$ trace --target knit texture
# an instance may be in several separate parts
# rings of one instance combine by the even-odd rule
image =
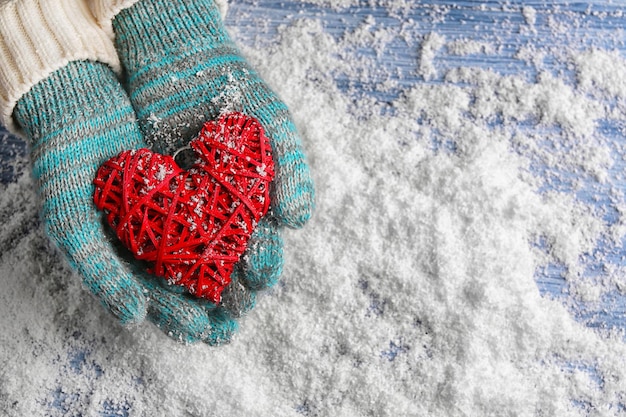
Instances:
[[[119,260],[112,245],[105,239],[101,217],[93,205],[92,198],[94,187],[92,183],[97,168],[103,161],[125,149],[135,148],[141,144],[141,136],[136,124],[134,114],[126,95],[109,67],[99,63],[76,61],[56,71],[43,81],[37,84],[18,101],[14,115],[30,140],[33,171],[42,203],[42,213],[45,230],[66,256],[71,267],[80,274],[86,287],[116,316],[124,323],[141,322],[146,315],[146,301],[142,288]]]
[[[169,337],[180,342],[187,344],[202,342],[212,346],[222,345],[229,342],[238,329],[238,324],[231,312],[207,301],[191,297],[181,291],[175,291],[183,287],[170,286],[162,280],[157,280],[153,277],[149,277],[136,270],[136,275],[150,295],[150,301],[148,305],[148,318]],[[236,309],[249,308],[239,300]]]
[[[310,218],[314,200],[313,185],[298,134],[286,106],[249,65],[232,42],[223,25],[218,7],[213,0],[141,0],[118,14],[113,21],[116,48],[127,74],[127,88],[146,139],[157,151],[170,153],[184,145],[197,134],[204,122],[215,118],[224,111],[239,111],[260,120],[271,142],[276,169],[276,178],[271,187],[272,211],[279,223],[293,227],[300,227]]]
[[[14,132],[18,129],[12,118],[13,110],[18,100],[36,84],[73,60],[97,60],[106,63],[116,70],[120,69],[117,54],[110,38],[97,23],[88,6],[89,0],[21,0],[5,2],[0,5],[0,122]]]
[[[169,336],[185,343],[203,341],[213,345],[227,342],[238,326],[228,310],[176,291],[159,278],[142,273],[140,264],[120,257],[125,255],[107,237],[100,214],[93,204],[94,176],[101,163],[125,150],[144,146],[129,99],[112,70],[104,64],[87,61],[76,61],[57,71],[34,87],[20,99],[16,106],[15,117],[24,130],[30,142],[34,176],[42,202],[43,224],[48,235],[64,253],[70,265],[82,278],[84,285],[124,324],[138,323],[146,316]],[[249,301],[242,299],[239,305],[229,305],[230,310],[237,311],[249,308]]]
[[[139,0],[91,0],[90,5],[91,9],[96,19],[100,25],[111,38],[113,37],[112,20],[120,11],[131,6]],[[223,19],[225,17],[228,9],[228,4],[227,0],[214,0],[219,9]]]

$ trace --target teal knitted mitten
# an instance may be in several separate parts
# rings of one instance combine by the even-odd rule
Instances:
[[[93,204],[93,180],[96,170],[103,161],[125,149],[136,148],[141,142],[141,137],[127,96],[112,71],[106,65],[86,62],[75,62],[57,71],[31,89],[17,104],[14,115],[30,141],[33,172],[42,202],[43,223],[47,233],[67,257],[70,266],[82,276],[85,285],[110,311],[124,323],[141,322],[145,316],[147,300],[143,290],[117,256],[113,247],[104,237],[101,219]]]
[[[107,239],[101,217],[93,202],[93,179],[101,163],[124,150],[145,146],[129,98],[111,69],[104,64],[77,60],[58,70],[32,88],[17,104],[14,115],[30,141],[33,172],[42,202],[42,213],[45,230],[66,256],[71,267],[79,273],[85,285],[123,324],[140,323],[146,315],[169,336],[184,342],[204,341],[210,344],[218,344],[227,341],[238,325],[223,308],[212,306],[160,286],[157,279],[142,272],[136,263],[122,261],[116,247]]]
[[[311,216],[314,199],[314,189],[299,137],[286,106],[247,63],[226,32],[218,9],[213,0],[140,0],[131,7],[120,12],[113,21],[116,48],[127,73],[129,94],[147,141],[158,151],[169,153],[184,145],[196,135],[205,121],[215,119],[222,111],[238,111],[257,118],[263,126],[273,148],[276,172],[271,192],[273,215],[280,224],[300,228]]]
[[[204,122],[215,119],[224,111],[238,111],[257,118],[263,126],[272,146],[276,176],[271,188],[272,212],[262,220],[249,241],[248,248],[233,275],[233,282],[223,294],[223,304],[234,316],[238,316],[253,306],[256,290],[272,286],[282,271],[282,243],[279,226],[301,227],[310,217],[313,209],[314,189],[299,137],[286,106],[247,63],[226,32],[218,9],[212,0],[140,0],[131,7],[120,12],[113,21],[116,47],[127,74],[127,88],[145,138],[154,150],[170,154],[183,147],[197,134]]]

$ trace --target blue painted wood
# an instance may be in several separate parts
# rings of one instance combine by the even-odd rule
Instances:
[[[0,184],[4,184],[15,181],[23,172],[26,167],[26,146],[23,140],[11,134],[0,124]]]

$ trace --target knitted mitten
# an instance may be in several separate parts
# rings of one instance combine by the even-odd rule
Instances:
[[[72,268],[80,273],[87,288],[100,299],[107,308],[124,323],[141,322],[146,314],[146,300],[142,289],[116,255],[113,246],[104,238],[102,222],[93,204],[93,177],[98,167],[103,161],[125,149],[137,147],[141,142],[141,136],[135,121],[135,116],[127,96],[112,72],[106,65],[76,61],[55,72],[35,86],[19,100],[13,114],[25,132],[30,142],[33,171],[42,202],[42,213],[45,230],[66,256]]]
[[[187,144],[198,132],[205,121],[216,119],[219,114],[226,111],[238,111],[257,118],[263,126],[272,146],[276,176],[271,188],[272,212],[262,221],[249,242],[248,250],[234,275],[235,280],[224,294],[224,302],[227,307],[233,299],[238,310],[245,310],[242,305],[252,306],[255,290],[270,286],[275,282],[282,268],[282,244],[278,226],[301,227],[309,218],[313,208],[314,192],[308,166],[305,160],[299,137],[286,106],[247,63],[226,32],[218,9],[213,0],[141,0],[129,8],[122,10],[113,20],[116,47],[127,76],[127,88],[146,140],[155,150],[170,154]]]
[[[276,178],[272,185],[272,207],[275,218],[282,224],[293,227],[300,227],[309,219],[313,206],[313,186],[298,135],[286,106],[247,63],[227,34],[218,8],[213,0],[141,0],[129,8],[122,10],[114,19],[115,44],[121,61],[127,72],[129,94],[147,141],[154,143],[156,148],[169,153],[184,145],[197,134],[205,121],[214,119],[225,110],[238,111],[259,119],[272,145],[276,167]]]
[[[123,323],[129,324],[141,322],[146,315],[171,337],[187,342],[203,340],[213,345],[227,341],[237,324],[225,311],[216,307],[208,308],[202,303],[161,287],[156,279],[140,272],[138,264],[122,262],[116,249],[106,237],[101,216],[93,204],[94,175],[102,162],[124,150],[145,146],[138,128],[134,112],[127,95],[112,70],[105,64],[87,61],[74,61],[53,73],[35,86],[19,100],[13,114],[29,139],[35,180],[42,200],[42,215],[46,232],[65,254],[71,267],[80,274],[86,287]]]

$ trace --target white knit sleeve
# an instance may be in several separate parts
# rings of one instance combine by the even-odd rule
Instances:
[[[16,131],[12,118],[12,112],[18,100],[36,84],[47,77],[56,70],[75,60],[95,60],[107,63],[116,71],[120,71],[120,63],[112,41],[98,24],[92,13],[86,0],[0,0],[0,122],[11,130]]]

